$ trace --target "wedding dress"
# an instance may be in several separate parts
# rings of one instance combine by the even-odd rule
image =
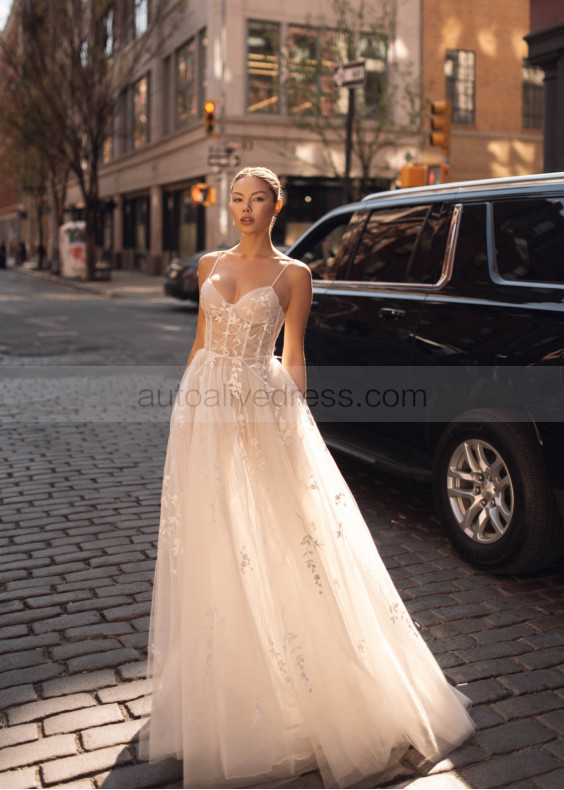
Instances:
[[[411,746],[434,762],[471,735],[475,728],[466,710],[469,700],[450,686],[413,623],[382,562],[358,506],[322,438],[300,389],[272,352],[285,317],[275,289],[276,281],[245,293],[235,304],[227,301],[209,276],[201,287],[201,305],[206,317],[205,347],[197,351],[182,378],[172,413],[162,489],[161,516],[150,631],[148,672],[152,688],[150,722],[141,740],[140,756],[154,761],[171,755],[183,760],[184,787],[250,787],[318,767],[327,787],[348,787],[380,772]]]

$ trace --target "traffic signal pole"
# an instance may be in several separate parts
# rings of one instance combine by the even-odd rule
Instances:
[[[226,151],[226,72],[227,50],[226,17],[226,0],[221,0],[221,26],[220,35],[221,79],[221,144],[223,151]],[[219,232],[220,246],[227,247],[228,225],[228,184],[227,167],[221,167],[220,186],[219,217]]]

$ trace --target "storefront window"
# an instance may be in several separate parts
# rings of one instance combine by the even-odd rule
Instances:
[[[278,23],[250,20],[248,24],[247,51],[247,112],[275,113],[279,112],[279,63],[280,41],[280,27]]]

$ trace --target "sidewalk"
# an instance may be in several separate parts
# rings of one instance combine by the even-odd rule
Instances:
[[[163,285],[164,281],[164,276],[153,276],[137,271],[111,270],[111,280],[107,281],[98,280],[85,282],[77,279],[72,279],[60,276],[47,271],[41,271],[36,268],[36,263],[32,261],[26,261],[22,266],[9,268],[12,271],[80,290],[86,292],[111,298],[150,299],[164,297]]]

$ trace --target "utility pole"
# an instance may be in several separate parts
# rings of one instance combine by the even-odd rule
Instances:
[[[350,185],[350,175],[352,152],[352,141],[355,107],[355,88],[348,88],[348,105],[346,125],[345,156],[345,161],[344,174],[342,188],[342,199],[343,203],[349,203],[351,194]]]
[[[221,108],[221,147],[223,152],[226,152],[226,72],[227,48],[226,19],[226,0],[221,0],[220,56],[221,58],[221,100],[220,104]],[[221,167],[220,184],[219,229],[220,245],[227,247],[228,223],[228,184],[227,167]]]

